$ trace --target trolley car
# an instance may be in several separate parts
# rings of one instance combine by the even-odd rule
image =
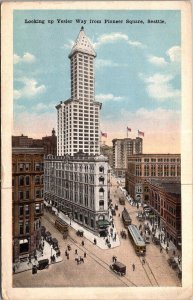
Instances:
[[[64,233],[68,232],[68,224],[66,222],[59,218],[57,218],[55,222],[55,226],[60,232],[64,234]]]
[[[122,212],[122,218],[125,229],[126,227],[127,229],[128,225],[131,225],[132,221],[132,220],[126,208],[124,208],[124,210]]]
[[[143,255],[145,255],[146,251],[146,245],[142,237],[139,232],[138,228],[134,225],[129,225],[128,228],[128,235],[132,243],[136,253],[138,256]]]

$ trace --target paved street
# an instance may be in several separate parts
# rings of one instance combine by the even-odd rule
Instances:
[[[112,249],[102,249],[85,238],[78,237],[74,229],[70,227],[69,236],[66,241],[62,238],[62,234],[54,227],[55,216],[46,211],[41,223],[58,239],[63,260],[56,264],[50,265],[48,269],[40,271],[34,275],[29,271],[13,275],[13,283],[14,287],[71,287],[75,286],[79,287],[92,286],[110,287],[115,286],[180,286],[180,281],[177,276],[176,271],[171,268],[167,263],[168,255],[164,249],[160,254],[160,247],[151,243],[147,245],[145,263],[143,266],[141,259],[137,256],[129,239],[122,239],[119,235],[120,241],[120,246]],[[117,188],[116,180],[112,176],[111,197],[113,204],[118,203],[119,209],[114,217],[114,222],[118,233],[124,228],[120,215],[124,207],[117,202],[121,193]],[[108,267],[112,262],[112,256],[116,256],[118,260],[127,266],[126,276],[121,277],[112,272]],[[129,212],[132,219],[132,223],[138,225],[140,224],[136,218],[137,208],[132,206],[127,201],[125,206]],[[78,255],[84,257],[84,252],[86,252],[86,256],[83,263],[77,265],[75,251],[77,249]],[[65,251],[69,243],[72,249],[69,252],[69,260],[65,255]],[[132,264],[135,264],[135,272],[132,268]],[[84,240],[84,246],[82,246],[82,240]]]

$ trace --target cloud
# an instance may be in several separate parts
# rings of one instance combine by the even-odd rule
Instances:
[[[171,62],[180,62],[181,58],[181,48],[178,46],[174,46],[170,48],[166,53],[169,57]]]
[[[52,110],[55,111],[55,103],[50,103],[46,104],[41,102],[36,105],[32,107],[32,110],[36,112],[45,112],[50,109],[54,109]]]
[[[34,79],[32,79],[26,78],[25,77],[23,78],[16,80],[22,82],[24,86],[20,89],[15,89],[14,92],[14,99],[26,98],[31,98],[36,96],[45,92],[46,88],[45,85],[38,85],[37,81]]]
[[[146,78],[143,74],[139,74],[139,76],[146,84],[146,88],[148,95],[158,101],[164,101],[173,99],[174,100],[179,100],[181,94],[180,90],[173,88],[173,87],[171,82],[174,78],[175,77],[169,74],[161,74],[157,73],[151,76],[147,77]]]
[[[100,94],[96,95],[96,100],[99,101],[103,102],[110,101],[119,101],[124,99],[124,97],[118,96],[113,96],[115,95],[108,93],[110,94]]]
[[[32,63],[36,61],[36,57],[32,54],[28,53],[30,52],[25,52],[23,56],[20,56],[16,54],[14,54],[13,59],[14,64],[23,63]]]
[[[62,48],[66,49],[71,50],[74,44],[74,41],[72,40],[68,40],[68,42],[63,45]]]
[[[96,43],[94,43],[94,47],[97,48],[105,44],[118,42],[120,41],[124,41],[129,45],[134,47],[143,48],[146,46],[141,43],[142,42],[137,41],[133,41],[129,39],[127,35],[120,32],[113,32],[115,33],[105,34],[104,34],[98,37]]]
[[[153,64],[161,67],[166,66],[167,66],[168,63],[167,63],[163,57],[152,56],[151,55],[148,59],[149,62]]]
[[[172,47],[166,51],[166,55],[167,55],[169,59],[168,62],[166,61],[164,57],[150,56],[148,57],[148,61],[153,64],[161,67],[166,66],[168,66],[174,64],[179,63],[181,59],[181,50],[180,46],[174,46]]]
[[[113,60],[98,59],[97,58],[95,65],[97,69],[99,69],[105,67],[122,67],[127,65],[125,64],[121,64],[111,61]]]

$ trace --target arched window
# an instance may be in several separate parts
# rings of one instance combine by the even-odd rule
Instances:
[[[24,185],[24,176],[19,176],[19,185],[22,186]]]
[[[104,184],[104,178],[105,177],[101,176],[99,178],[99,184]]]
[[[100,199],[102,197],[104,197],[104,190],[105,189],[101,188],[99,190],[99,195]]]
[[[102,166],[99,167],[99,172],[102,173],[104,173],[104,167]]]

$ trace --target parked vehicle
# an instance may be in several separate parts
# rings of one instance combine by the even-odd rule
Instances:
[[[84,231],[82,230],[77,230],[76,233],[77,236],[83,237],[84,233]]]
[[[160,241],[157,237],[153,237],[152,240],[154,244],[159,245],[160,245]]]
[[[115,216],[116,216],[116,212],[114,208],[112,208],[111,211],[112,215]]]
[[[150,244],[150,237],[149,236],[145,236],[145,244]]]
[[[119,198],[119,202],[121,205],[125,205],[125,199],[122,197]]]
[[[51,241],[52,237],[50,232],[48,230],[45,234],[45,239],[49,244]]]
[[[58,249],[59,248],[58,245],[58,240],[56,238],[52,238],[51,242],[54,250]]]
[[[126,273],[126,266],[120,262],[117,262],[113,263],[111,266],[110,264],[110,269],[116,273],[117,274],[121,276],[124,276]]]
[[[43,260],[39,260],[38,263],[37,269],[40,270],[42,270],[49,267],[49,259],[41,259]]]

